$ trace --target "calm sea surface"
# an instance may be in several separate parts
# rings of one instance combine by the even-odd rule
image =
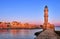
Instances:
[[[12,30],[0,30],[0,39],[34,39],[35,37],[34,33],[40,31],[42,31],[42,29],[14,29]],[[55,30],[60,30],[60,27],[55,27]]]

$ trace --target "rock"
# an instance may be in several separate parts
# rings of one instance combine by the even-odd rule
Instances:
[[[38,31],[40,32],[37,32],[33,35],[37,36],[43,31]]]
[[[38,39],[60,39],[58,35],[52,30],[46,30],[42,32],[35,38]]]

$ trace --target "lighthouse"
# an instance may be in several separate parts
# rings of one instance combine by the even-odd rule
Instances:
[[[48,23],[48,8],[49,7],[45,6],[44,11],[44,21],[46,27]]]
[[[43,26],[43,30],[49,29],[53,29],[54,31],[54,25],[49,23],[48,20],[49,15],[48,17],[48,10],[49,12],[47,4],[44,8],[44,21]]]
[[[39,32],[41,31],[37,32],[36,33],[35,35],[37,36],[36,39],[60,39],[58,35],[58,33],[55,33],[59,31],[55,31],[54,24],[49,23],[48,20],[49,22],[48,17],[49,19],[48,11],[48,7],[46,5],[44,8],[44,21],[42,29],[43,27],[43,31]]]

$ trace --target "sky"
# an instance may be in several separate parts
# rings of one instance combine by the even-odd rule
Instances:
[[[56,25],[60,25],[60,0],[0,0],[0,21],[7,21],[5,22],[17,21],[25,23],[28,22],[29,23],[42,24],[43,24],[44,20],[44,9],[45,5],[47,5],[49,10],[48,15],[49,13],[49,22]]]

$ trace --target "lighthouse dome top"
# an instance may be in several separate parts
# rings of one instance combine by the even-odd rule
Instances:
[[[46,8],[48,8],[47,4],[45,7]]]

